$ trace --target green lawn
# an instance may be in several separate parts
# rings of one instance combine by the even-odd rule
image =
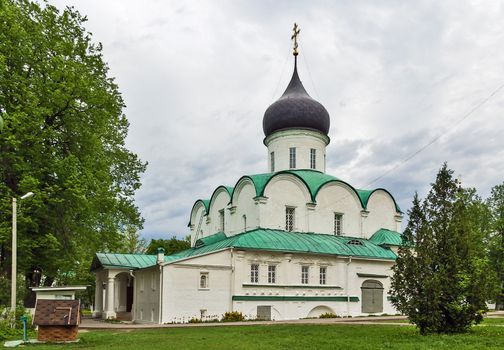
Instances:
[[[61,345],[34,345],[29,347],[35,349],[119,349],[123,350],[132,349],[232,349],[236,350],[249,349],[284,349],[288,350],[301,349],[402,349],[451,349],[504,349],[504,319],[487,319],[482,326],[474,327],[469,334],[447,336],[443,335],[420,336],[413,326],[371,325],[281,325],[181,328],[170,328],[150,330],[118,331],[93,331],[80,334],[81,342],[77,344]]]

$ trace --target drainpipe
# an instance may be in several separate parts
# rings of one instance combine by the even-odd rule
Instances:
[[[233,310],[233,298],[234,288],[235,282],[234,284],[235,276],[235,271],[234,256],[234,252],[232,246],[230,251],[231,257],[231,264],[230,283],[230,301],[229,312],[232,312]]]
[[[159,272],[160,277],[159,290],[159,319],[158,323],[161,324],[162,322],[163,301],[163,276],[164,270],[162,265],[160,263],[159,267],[160,273]]]
[[[349,280],[349,266],[352,260],[351,256],[348,256],[348,261],[346,264],[346,288],[345,286],[347,296],[347,300],[346,304],[347,310],[347,318],[349,317],[350,311],[350,299]]]
[[[158,323],[161,324],[162,322],[162,315],[163,293],[163,268],[162,264],[164,263],[164,255],[165,251],[162,247],[158,247],[160,248],[157,248],[157,263],[159,267],[159,289],[158,287],[159,294]]]

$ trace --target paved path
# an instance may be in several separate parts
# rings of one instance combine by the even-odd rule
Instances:
[[[106,322],[98,319],[84,318],[79,328],[83,330],[112,329],[120,330],[137,329],[177,328],[182,327],[208,327],[231,326],[266,325],[291,324],[355,324],[370,325],[371,324],[405,326],[410,324],[396,321],[406,320],[406,316],[378,316],[376,317],[335,318],[331,319],[305,319],[295,320],[273,321],[230,322],[208,323],[194,323],[172,324],[141,324],[128,322],[116,323]],[[504,317],[504,311],[490,312],[487,317]]]

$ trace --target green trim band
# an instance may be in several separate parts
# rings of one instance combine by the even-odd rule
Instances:
[[[233,301],[325,301],[348,302],[346,301],[355,302],[359,302],[359,297],[351,296],[353,297],[341,296],[275,296],[267,296],[263,295],[259,296],[241,295],[234,295],[232,298]]]
[[[358,277],[373,278],[387,278],[390,276],[386,275],[374,274],[361,273],[357,273]]]
[[[342,289],[342,287],[333,285],[285,285],[265,284],[244,283],[241,287],[254,288],[259,288],[257,287],[266,288],[288,288],[307,289]]]

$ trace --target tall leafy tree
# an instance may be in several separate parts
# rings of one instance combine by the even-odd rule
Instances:
[[[157,248],[164,248],[166,256],[182,250],[188,249],[191,247],[190,240],[190,236],[185,237],[183,240],[179,240],[175,236],[169,239],[152,239],[149,244],[146,250],[146,254],[157,254]]]
[[[489,231],[488,220],[483,219],[489,211],[473,189],[463,189],[458,181],[453,178],[453,171],[448,168],[446,162],[440,170],[425,200],[421,203],[416,195],[410,213],[410,221],[404,235],[405,243],[399,250],[391,287],[392,302],[398,310],[407,315],[413,323],[418,326],[421,334],[435,333],[457,333],[467,331],[471,325],[481,321],[483,312],[487,311],[486,302],[494,291],[494,275],[488,271],[490,267],[485,244]]]
[[[116,83],[110,76],[102,55],[102,45],[94,42],[84,26],[86,19],[73,8],[68,8],[61,12],[47,3],[40,4],[27,0],[1,0],[0,5],[0,114],[4,121],[4,128],[0,137],[0,274],[8,277],[10,264],[10,198],[19,196],[29,191],[36,192],[35,196],[23,202],[18,213],[19,270],[25,274],[27,286],[42,284],[49,285],[58,279],[75,283],[90,278],[86,273],[94,253],[99,250],[114,250],[120,248],[125,228],[141,228],[142,219],[132,197],[140,185],[140,175],[145,169],[146,164],[124,146],[129,124],[123,113],[124,103]]]
[[[492,232],[489,241],[489,252],[491,265],[498,277],[499,288],[495,298],[498,309],[504,309],[504,183],[503,183],[492,188],[490,198],[488,199],[488,203],[491,213]]]

